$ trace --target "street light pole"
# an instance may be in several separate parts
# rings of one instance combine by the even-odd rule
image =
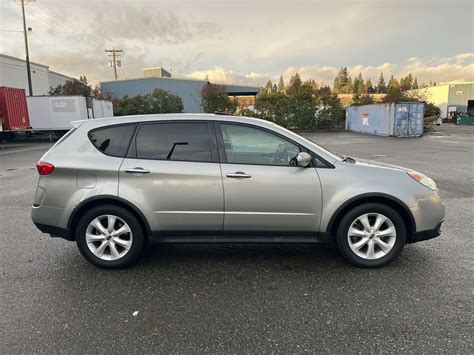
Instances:
[[[27,74],[29,91],[29,95],[33,97],[33,92],[31,76],[31,72],[29,56],[29,54],[27,32],[25,13],[25,0],[21,0],[22,13],[23,21],[23,29],[25,46],[26,60]]]

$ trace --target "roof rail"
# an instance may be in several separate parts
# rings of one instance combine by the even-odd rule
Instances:
[[[220,115],[233,116],[237,116],[239,115],[233,114],[232,114],[224,112],[219,111],[215,111],[214,114],[216,115]]]

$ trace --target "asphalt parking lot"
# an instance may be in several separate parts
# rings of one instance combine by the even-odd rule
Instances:
[[[474,127],[442,126],[434,135],[407,139],[369,136],[346,132],[305,134],[309,138],[341,154],[415,168],[435,179],[447,209],[446,220],[441,238],[407,246],[401,256],[389,266],[374,270],[357,269],[346,264],[334,249],[319,245],[153,245],[133,268],[111,271],[97,269],[83,260],[74,243],[42,235],[30,221],[30,207],[37,180],[35,164],[50,143],[30,143],[0,144],[0,323],[0,349],[1,353],[67,352],[71,353],[150,352],[280,353],[325,352],[363,353],[398,352],[425,353],[474,353],[473,329],[474,301],[474,197]]]

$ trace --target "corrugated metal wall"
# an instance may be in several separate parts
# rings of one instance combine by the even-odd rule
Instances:
[[[140,95],[151,94],[156,88],[161,89],[178,96],[182,98],[185,113],[198,113],[202,112],[201,101],[201,90],[207,81],[167,78],[142,78],[138,79],[103,82],[101,84],[103,94],[110,94],[114,98],[121,98],[125,96],[130,97]],[[258,87],[253,87],[229,85],[223,85],[226,91],[233,94],[252,94],[256,95],[258,92]]]
[[[143,79],[122,80],[118,81],[102,82],[101,85],[103,94],[111,94],[113,98],[121,98],[125,96],[133,96],[151,94],[156,88],[161,89],[178,96],[183,100],[184,112],[202,112],[200,92],[205,83],[204,81],[179,80],[159,78],[141,78]]]
[[[463,113],[467,112],[467,104],[468,100],[474,100],[474,82],[470,83],[456,84],[449,84],[448,105],[448,110],[452,107],[456,107],[456,112]]]

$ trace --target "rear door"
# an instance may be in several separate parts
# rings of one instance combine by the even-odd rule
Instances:
[[[297,144],[283,137],[265,129],[256,126],[221,122],[217,127],[225,200],[224,232],[261,232],[296,234],[303,233],[315,233],[319,227],[322,204],[322,197],[320,181],[315,168],[311,167],[304,168],[296,166],[295,158],[302,148]]]
[[[190,232],[220,232],[223,227],[223,194],[222,181],[213,126],[207,121],[160,121],[162,122],[144,123],[139,126],[119,173],[119,196],[136,205],[146,216],[153,232],[157,232],[177,234]]]

